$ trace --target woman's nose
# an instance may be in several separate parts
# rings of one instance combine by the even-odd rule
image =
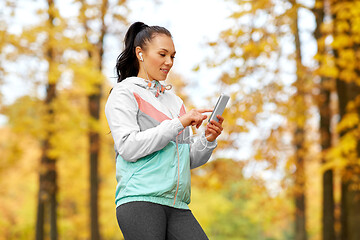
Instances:
[[[171,57],[167,57],[165,63],[167,66],[172,66],[173,64],[173,59]]]

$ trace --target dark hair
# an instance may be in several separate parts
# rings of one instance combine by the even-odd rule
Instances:
[[[134,22],[129,28],[126,34],[124,39],[125,47],[122,53],[118,56],[116,66],[117,78],[118,78],[117,82],[120,82],[128,77],[137,76],[139,69],[139,64],[136,55],[135,48],[138,46],[145,50],[147,43],[151,41],[156,34],[164,34],[170,37],[172,37],[171,33],[167,29],[163,27],[157,26],[149,26],[141,22]]]

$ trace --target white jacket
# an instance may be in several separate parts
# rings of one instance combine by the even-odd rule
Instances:
[[[185,129],[178,118],[185,113],[185,106],[180,98],[170,91],[166,91],[157,95],[157,87],[162,85],[154,80],[150,89],[144,79],[136,77],[130,77],[115,85],[108,98],[105,108],[105,112],[114,141],[116,156],[116,176],[118,184],[116,191],[116,206],[131,201],[148,201],[185,209],[190,201],[190,169],[203,165],[209,160],[213,150],[217,145],[216,141],[208,142],[205,137],[192,141],[190,126]]]

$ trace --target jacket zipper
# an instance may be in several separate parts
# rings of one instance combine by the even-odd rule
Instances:
[[[180,159],[179,156],[178,141],[178,136],[176,136],[176,140],[177,154],[178,161],[177,168],[178,172],[177,176],[178,174],[177,181],[177,186],[174,198],[174,201],[173,206],[175,206],[177,196],[179,188],[180,172],[179,167],[179,163]]]

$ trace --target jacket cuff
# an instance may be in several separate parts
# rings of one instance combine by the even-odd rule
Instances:
[[[216,139],[213,141],[212,142],[208,141],[206,137],[205,138],[205,134],[204,132],[201,136],[201,143],[209,149],[213,149],[217,147],[217,141]]]
[[[180,118],[173,118],[175,119],[170,120],[174,122],[174,126],[176,131],[177,131],[177,135],[178,134],[182,131],[185,129],[184,128],[182,124],[179,119]]]

